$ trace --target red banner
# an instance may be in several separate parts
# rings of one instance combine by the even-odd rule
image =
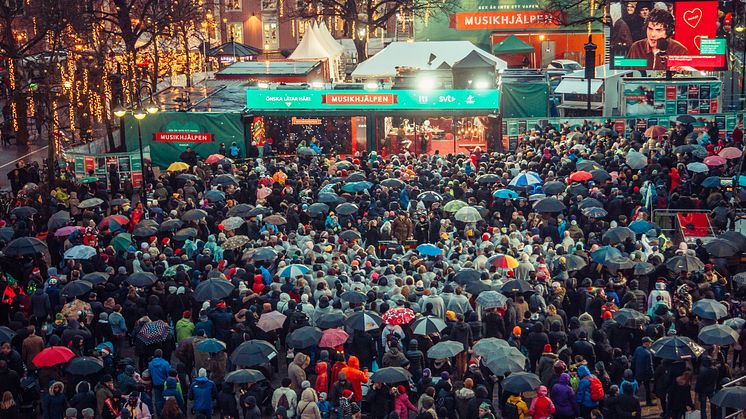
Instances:
[[[699,41],[703,38],[715,38],[717,30],[718,1],[679,1],[674,3],[675,31],[675,40],[683,44],[692,55],[698,55],[700,48]],[[707,65],[698,64],[693,66],[698,68],[703,67],[710,67]],[[669,57],[669,61],[673,58],[674,57]]]
[[[209,133],[196,133],[174,132],[158,132],[153,134],[154,136],[154,141],[158,142],[175,143],[208,143],[213,141],[213,134]]]
[[[394,105],[398,103],[398,98],[396,94],[381,93],[359,94],[352,94],[337,93],[333,94],[324,94],[322,98],[322,103],[332,105]]]
[[[461,12],[450,15],[450,27],[459,30],[496,30],[505,29],[559,27],[560,12],[542,11],[521,11],[519,12]]]

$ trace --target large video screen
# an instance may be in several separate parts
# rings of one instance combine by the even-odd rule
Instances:
[[[732,14],[728,12],[723,4],[716,1],[697,1],[656,2],[646,1],[612,1],[609,6],[609,12],[612,22],[610,45],[612,61],[612,68],[683,71],[704,70],[717,70],[726,68],[726,43],[731,34],[733,22]]]

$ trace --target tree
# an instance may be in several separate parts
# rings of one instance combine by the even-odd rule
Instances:
[[[550,22],[563,27],[581,27],[585,25],[597,23],[606,24],[602,8],[606,5],[592,0],[541,0],[539,4],[546,16],[550,17]]]
[[[287,4],[292,2],[284,2],[289,9],[284,15],[285,19],[314,19],[331,17],[339,18],[344,22],[343,29],[343,35],[354,40],[360,62],[367,57],[367,41],[369,35],[378,29],[386,30],[390,22],[396,19],[400,13],[421,18],[430,13],[436,11],[447,13],[454,11],[459,5],[459,0],[298,0],[298,7],[293,9]]]

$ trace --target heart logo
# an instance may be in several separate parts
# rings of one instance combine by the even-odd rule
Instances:
[[[698,51],[699,49],[700,51],[701,48],[700,43],[701,45],[701,41],[703,38],[707,38],[706,36],[698,35],[694,37],[693,38],[693,42]]]
[[[697,8],[688,10],[683,13],[683,17],[685,22],[692,28],[696,28],[700,22],[703,14],[701,9]]]

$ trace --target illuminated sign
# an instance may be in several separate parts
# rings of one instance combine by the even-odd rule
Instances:
[[[486,29],[490,30],[513,29],[529,27],[536,28],[557,27],[559,19],[556,15],[551,12],[541,11],[521,11],[517,12],[461,12],[450,15],[450,27],[459,30],[482,30]]]
[[[213,135],[209,133],[200,133],[178,132],[157,132],[153,134],[154,141],[158,142],[173,143],[208,143],[213,141]]]

